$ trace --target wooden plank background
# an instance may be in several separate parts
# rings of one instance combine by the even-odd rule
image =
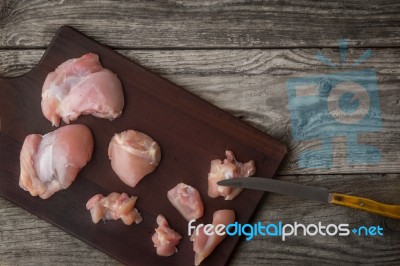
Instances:
[[[229,47],[233,48],[250,47],[270,48],[305,47],[336,47],[338,37],[346,37],[354,46],[375,47],[391,47],[400,45],[400,31],[399,2],[384,0],[366,1],[335,1],[323,0],[279,1],[223,0],[187,1],[177,0],[167,1],[161,0],[151,1],[73,0],[59,1],[33,0],[12,1],[2,0],[1,15],[1,22],[3,33],[0,39],[1,47],[46,47],[58,27],[67,24],[78,28],[84,33],[103,43],[114,47],[135,48],[172,48],[176,47],[191,48],[207,47],[212,48],[220,48]]]
[[[30,70],[37,64],[58,27],[62,25],[70,25],[216,105],[286,143],[290,151],[278,174],[280,179],[326,187],[334,191],[368,197],[390,203],[400,203],[400,2],[392,1],[243,1],[237,0],[209,1],[17,1],[0,0],[0,76],[7,77],[18,76]],[[377,146],[381,150],[382,160],[378,165],[350,165],[346,163],[346,139],[338,137],[334,139],[333,167],[329,169],[303,169],[298,166],[298,155],[303,151],[318,147],[319,141],[293,142],[290,133],[290,121],[285,84],[289,78],[367,68],[375,69],[377,73],[383,127],[379,132],[362,134],[359,141]],[[243,240],[232,260],[232,265],[319,264],[352,264],[361,263],[398,265],[400,261],[400,225],[398,221],[338,207],[276,195],[267,195],[253,221],[321,223],[348,223],[352,226],[377,225],[384,227],[385,236],[381,238],[355,237],[296,237],[284,242],[273,238],[258,238],[247,242]],[[117,265],[116,261],[8,202],[0,198],[0,265]],[[333,70],[315,59],[316,52],[321,51],[336,63],[340,63],[338,44],[340,38],[347,39],[350,48],[346,59],[352,63],[368,48],[372,48],[373,56],[356,68],[347,65]]]

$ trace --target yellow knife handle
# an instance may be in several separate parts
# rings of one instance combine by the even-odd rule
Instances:
[[[361,210],[382,216],[398,219],[400,219],[400,205],[390,205],[381,203],[365,198],[336,193],[330,193],[329,199],[329,203],[346,207],[349,207]]]

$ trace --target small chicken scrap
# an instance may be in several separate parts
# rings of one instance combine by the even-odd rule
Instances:
[[[111,161],[111,165],[113,170],[126,185],[133,187],[135,187],[140,180],[146,175],[154,171],[158,164],[161,158],[161,153],[159,145],[152,138],[145,134],[134,130],[128,130],[114,135],[109,145],[108,154]]]
[[[155,230],[153,237],[152,235],[152,240],[156,249],[157,255],[162,256],[170,256],[178,252],[178,250],[176,247],[182,238],[180,234],[170,228],[166,219],[163,215],[158,215],[157,220],[157,224],[159,225]]]
[[[190,240],[193,241],[193,249],[195,253],[195,266],[200,265],[201,262],[210,255],[219,244],[224,240],[227,235],[226,234],[220,235],[215,232],[221,225],[226,226],[232,223],[234,223],[235,219],[235,213],[231,210],[224,209],[214,212],[213,216],[213,220],[212,222],[214,233],[210,235],[205,234],[205,225],[198,229],[196,228],[195,232],[191,236]]]
[[[254,163],[251,159],[248,163],[241,163],[236,160],[234,155],[232,151],[226,150],[226,158],[223,162],[218,159],[211,161],[210,173],[208,175],[208,194],[211,198],[215,198],[221,196],[225,198],[225,200],[231,200],[240,194],[243,189],[241,188],[234,188],[226,186],[221,186],[217,185],[217,182],[225,179],[229,179],[239,177],[248,177],[254,175],[256,170]]]
[[[26,137],[21,150],[20,159],[21,172],[20,173],[19,184],[22,189],[29,191],[32,196],[38,196],[43,199],[47,199],[59,190],[68,188],[72,184],[81,168],[83,168],[91,158],[93,150],[93,138],[89,129],[83,125],[70,125],[60,128],[43,136],[38,134],[31,134]]]
[[[134,196],[129,197],[126,193],[122,193],[112,192],[106,198],[101,194],[94,195],[93,197],[89,199],[86,205],[87,210],[90,210],[91,215],[93,223],[98,223],[101,219],[106,220],[114,220],[121,219],[125,225],[130,225],[134,222],[137,224],[142,221],[141,215],[135,207],[134,209],[138,197]]]
[[[55,71],[49,73],[44,83],[42,90],[42,100],[41,104],[43,115],[55,126],[59,126],[61,117],[67,125],[71,121],[75,120],[82,114],[91,114],[97,117],[112,120],[120,116],[124,105],[124,97],[121,83],[117,76],[109,70],[104,68],[100,63],[98,55],[92,53],[88,53],[79,58],[69,59],[56,68]]]
[[[187,221],[194,219],[198,219],[203,216],[204,210],[204,206],[200,194],[197,189],[183,183],[178,183],[175,187],[168,191],[167,196],[171,203]]]

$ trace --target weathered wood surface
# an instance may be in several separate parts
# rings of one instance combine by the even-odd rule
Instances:
[[[396,221],[341,207],[310,201],[296,199],[281,195],[270,194],[265,197],[258,213],[254,218],[253,222],[273,223],[282,222],[291,224],[295,222],[307,224],[320,222],[324,225],[331,224],[348,223],[350,227],[379,225],[384,228],[384,237],[371,237],[351,235],[344,237],[317,237],[305,236],[290,237],[284,242],[278,238],[257,237],[250,241],[242,240],[232,260],[230,265],[270,265],[293,264],[345,265],[361,263],[393,265],[398,265],[400,258],[400,224]],[[0,199],[0,265],[119,265],[116,261],[60,230],[37,218],[5,200]],[[334,191],[378,199],[388,203],[400,203],[400,195],[397,190],[400,185],[400,174],[378,174],[374,175],[355,175],[345,176],[339,175],[285,176],[280,179],[305,184],[323,186]]]
[[[400,173],[400,133],[400,70],[399,66],[400,58],[400,49],[373,49],[374,56],[358,67],[344,66],[338,69],[332,69],[315,59],[318,49],[262,50],[258,49],[246,50],[176,50],[170,51],[150,50],[119,50],[119,52],[155,71],[199,96],[242,119],[273,136],[285,142],[290,150],[285,162],[282,166],[279,175],[320,173]],[[347,151],[347,139],[343,137],[334,138],[333,153],[333,167],[326,169],[305,169],[298,166],[299,153],[305,150],[319,148],[320,140],[296,142],[292,140],[290,129],[290,118],[286,88],[286,81],[293,77],[302,77],[325,73],[334,73],[338,71],[347,71],[355,69],[373,69],[377,71],[381,113],[383,125],[383,129],[377,128],[375,132],[361,134],[360,142],[370,144],[380,149],[382,160],[377,164],[348,164],[346,160]],[[5,76],[15,76],[26,72],[38,62],[44,52],[43,50],[2,50],[0,54],[0,75]],[[338,49],[323,49],[323,53],[331,58],[334,63],[340,64]],[[350,49],[347,56],[349,64],[353,62],[363,53],[365,49]],[[320,127],[327,126],[329,122],[321,121]]]
[[[400,64],[400,2],[387,0],[369,1],[246,1],[242,0],[216,1],[90,1],[0,0],[0,76],[16,76],[27,72],[38,62],[57,29],[66,24],[73,26],[102,43],[111,47],[196,94],[288,144],[290,152],[279,173],[280,179],[325,187],[334,191],[367,197],[389,203],[400,203],[400,140]],[[301,151],[318,146],[319,142],[298,143],[291,140],[285,83],[289,78],[373,67],[377,72],[383,127],[380,132],[364,134],[361,140],[381,148],[382,160],[378,165],[348,165],[345,161],[346,147],[344,138],[336,138],[333,151],[334,167],[327,170],[299,169],[297,156]],[[400,225],[398,221],[344,208],[269,194],[264,200],[254,221],[295,223],[348,223],[352,226],[377,225],[384,227],[385,237],[294,237],[284,242],[279,239],[258,237],[248,242],[243,240],[232,260],[232,265],[264,265],[299,264],[318,265],[327,264],[338,265],[371,264],[400,265]],[[91,247],[6,201],[0,198],[0,265],[119,265],[116,261]],[[350,49],[347,56],[348,62],[352,62],[368,48],[373,48],[374,56],[358,67],[329,68],[316,60],[315,55],[320,50],[338,64],[339,60],[338,38],[347,38]]]
[[[349,39],[351,45],[369,47],[400,47],[400,2],[387,0],[363,1],[331,1],[327,0],[319,1],[306,0],[296,1],[260,1],[242,0],[220,1],[216,0],[206,1],[139,1],[83,0],[67,1],[25,0],[21,1],[3,0],[0,3],[0,47],[46,47],[57,28],[67,24],[78,28],[84,33],[103,43],[114,47],[135,48],[172,48],[177,47],[194,48],[205,47],[212,48],[235,47],[334,47],[338,37]]]

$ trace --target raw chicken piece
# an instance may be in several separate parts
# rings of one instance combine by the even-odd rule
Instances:
[[[41,105],[44,116],[55,126],[59,126],[61,117],[67,125],[71,121],[75,120],[82,114],[91,114],[97,117],[112,120],[120,116],[124,105],[124,99],[121,82],[114,73],[109,70],[102,67],[97,54],[88,53],[79,58],[71,59],[63,63],[53,72],[49,73],[44,83],[42,90],[42,100]]]
[[[197,189],[183,183],[180,183],[172,189],[168,191],[167,196],[171,203],[181,214],[188,222],[193,219],[197,219],[203,216],[204,210],[204,206],[200,195]]]
[[[106,220],[114,220],[121,219],[126,225],[130,225],[134,222],[137,224],[142,221],[141,215],[135,207],[134,209],[138,197],[134,196],[129,197],[126,193],[122,193],[112,192],[106,198],[102,194],[98,194],[89,199],[86,204],[86,208],[90,211],[93,223],[97,224],[101,219]]]
[[[219,244],[223,241],[226,236],[226,232],[224,235],[218,235],[214,230],[221,230],[215,227],[220,224],[226,226],[229,224],[234,223],[235,219],[235,215],[234,211],[225,209],[223,210],[219,210],[215,212],[214,211],[212,224],[214,229],[213,233],[210,237],[204,233],[204,226],[200,228],[193,233],[191,237],[191,241],[194,241],[193,245],[193,249],[195,252],[195,265],[200,265],[201,262],[210,255]],[[196,231],[199,233],[196,235]]]
[[[226,158],[223,162],[218,159],[211,161],[211,167],[210,172],[208,175],[208,194],[211,198],[215,198],[219,196],[223,196],[227,200],[231,200],[241,193],[243,189],[239,188],[233,188],[226,186],[221,186],[217,185],[217,182],[225,179],[229,179],[237,177],[248,177],[254,175],[256,169],[253,161],[251,160],[246,163],[241,163],[236,160],[234,155],[232,151],[226,150]]]
[[[156,249],[157,255],[162,256],[170,256],[178,252],[176,247],[182,238],[180,234],[170,228],[166,219],[163,215],[158,215],[157,219],[157,223],[159,226],[155,229],[155,233],[152,237],[152,240]]]
[[[122,181],[129,186],[135,187],[140,180],[146,175],[152,172],[158,166],[161,156],[160,147],[152,138],[145,134],[134,130],[128,130],[114,135],[109,145],[108,152],[112,168]]]
[[[83,125],[68,125],[45,135],[34,134],[27,136],[23,144],[20,156],[20,163],[21,169],[19,183],[20,187],[25,190],[30,192],[32,196],[38,196],[43,199],[47,199],[59,190],[68,188],[75,179],[80,169],[84,167],[91,158],[93,147],[93,138],[89,129]]]

